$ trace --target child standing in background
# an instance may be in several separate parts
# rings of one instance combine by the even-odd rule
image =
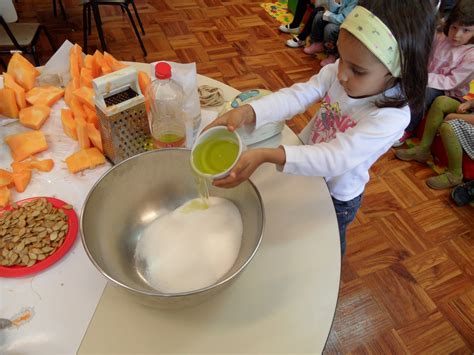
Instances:
[[[411,121],[404,134],[400,139],[395,142],[394,147],[401,146],[413,133],[421,121],[426,111],[431,105],[436,97],[444,95],[455,98],[460,101],[469,91],[469,82],[474,79],[474,4],[473,0],[459,0],[452,11],[449,15],[445,24],[443,33],[436,34],[432,57],[428,69],[428,84],[425,105],[423,109],[419,111],[412,108],[411,113]]]
[[[474,113],[471,112],[474,108],[474,100],[468,101],[461,104],[459,101],[445,96],[440,96],[435,99],[428,113],[426,124],[421,142],[418,146],[408,149],[399,149],[396,153],[397,158],[407,161],[415,160],[419,162],[426,162],[431,156],[430,151],[431,145],[438,131],[439,131],[448,157],[448,168],[446,172],[440,175],[427,179],[426,184],[433,189],[444,189],[455,186],[462,183],[462,166],[463,150],[467,153],[470,158],[474,160]]]
[[[305,53],[311,55],[317,53],[325,52],[329,55],[327,58],[321,61],[321,67],[335,62],[337,58],[337,47],[336,45],[340,26],[346,17],[354,8],[357,4],[357,0],[340,0],[340,4],[333,0],[329,0],[329,10],[323,12],[317,13],[313,21],[310,39],[311,44],[307,47],[303,49]]]
[[[336,63],[327,65],[306,83],[299,83],[225,113],[208,126],[225,125],[232,131],[245,124],[255,124],[257,128],[269,122],[284,120],[304,111],[314,103],[322,100],[321,108],[304,131],[306,145],[250,149],[244,152],[228,177],[212,182],[217,187],[233,187],[248,179],[259,166],[266,162],[276,164],[279,170],[287,173],[325,177],[335,207],[339,229],[342,255],[345,250],[345,236],[347,225],[353,220],[360,205],[365,185],[369,179],[369,167],[388,150],[395,139],[401,135],[409,120],[409,104],[413,107],[422,107],[427,80],[427,65],[435,28],[435,10],[430,0],[361,0],[359,5],[347,17],[341,27],[338,42],[340,57]]]

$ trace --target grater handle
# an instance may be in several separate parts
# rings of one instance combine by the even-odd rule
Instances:
[[[137,70],[132,67],[127,67],[114,72],[97,78],[92,81],[95,94],[95,103],[100,107],[106,108],[105,98],[116,93],[123,91],[130,87],[133,90],[139,95],[142,95],[138,82]]]

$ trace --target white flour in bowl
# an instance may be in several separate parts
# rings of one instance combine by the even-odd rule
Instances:
[[[201,199],[191,200],[166,215],[161,216],[147,227],[137,245],[136,254],[137,258],[145,261],[146,268],[144,276],[152,287],[162,292],[173,293],[191,291],[212,285],[224,275],[233,266],[240,250],[243,228],[241,215],[237,207],[229,200],[217,197],[209,197],[208,202],[208,209],[203,209]]]

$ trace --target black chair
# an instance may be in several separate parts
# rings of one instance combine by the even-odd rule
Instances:
[[[10,54],[14,51],[21,51],[32,55],[36,66],[41,65],[37,54],[36,47],[41,31],[43,31],[47,38],[53,50],[56,51],[56,48],[50,34],[44,26],[38,23],[7,23],[1,15],[0,18],[0,53]]]
[[[66,20],[67,22],[67,17],[65,11],[62,1],[63,0],[57,0],[59,4],[60,9],[62,16],[65,22]],[[52,0],[53,4],[53,13],[56,18],[57,16],[57,7],[56,0],[53,0]]]
[[[123,13],[127,13],[129,19],[144,55],[147,56],[147,52],[144,45],[137,27],[129,8],[129,4],[133,7],[137,21],[144,36],[145,31],[137,10],[133,0],[95,0],[95,5],[99,8],[104,5],[119,6]],[[90,0],[82,0],[83,10],[83,34],[84,38],[83,49],[84,53],[87,53],[87,37],[91,34],[92,22],[92,4]],[[98,26],[99,35],[101,38],[102,28],[102,22],[98,13],[95,17],[96,26]],[[103,50],[106,50],[103,38],[101,39]]]

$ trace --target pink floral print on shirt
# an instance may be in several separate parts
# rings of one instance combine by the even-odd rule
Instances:
[[[332,104],[329,96],[327,94],[322,101],[321,107],[316,116],[310,137],[310,142],[314,144],[323,142],[327,142],[333,139],[337,132],[343,132],[349,128],[354,127],[357,122],[347,115],[342,115],[338,101]]]

